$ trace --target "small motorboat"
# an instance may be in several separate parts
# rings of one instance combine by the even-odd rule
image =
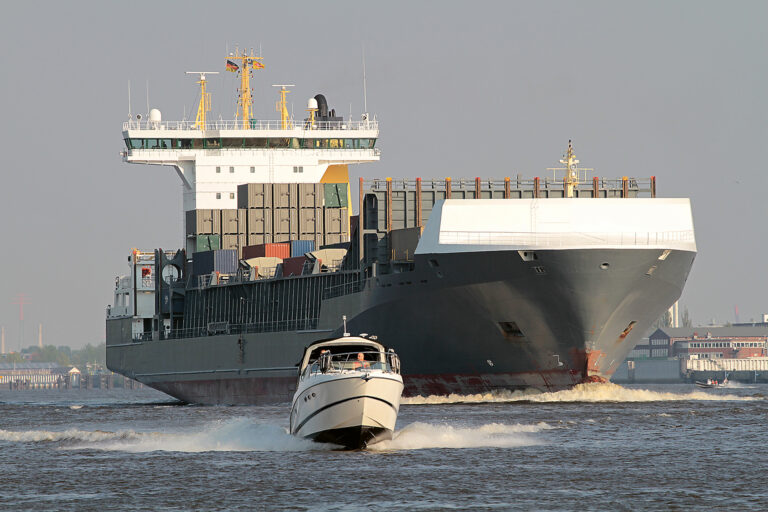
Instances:
[[[348,449],[362,449],[371,444],[392,437],[398,413],[403,386],[399,358],[392,349],[388,350],[371,335],[351,336],[347,332],[343,337],[318,341],[307,347],[300,362],[297,390],[293,398],[290,419],[290,433],[319,442],[336,444]]]
[[[697,387],[704,388],[715,388],[728,385],[729,381],[726,375],[725,380],[720,381],[709,379],[706,381],[696,381],[694,382]]]

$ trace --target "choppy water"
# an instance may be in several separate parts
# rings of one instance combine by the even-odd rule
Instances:
[[[768,385],[733,385],[726,389],[698,390],[689,385],[629,387],[593,383],[560,393],[528,394],[517,393],[407,399],[402,406],[394,439],[364,451],[342,452],[287,435],[288,405],[261,407],[201,407],[182,405],[152,390],[0,391],[0,510],[337,510],[685,510],[691,509],[768,510]]]

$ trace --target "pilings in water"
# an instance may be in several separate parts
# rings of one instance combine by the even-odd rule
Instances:
[[[0,385],[7,385],[9,390],[14,391],[57,389],[61,390],[80,389],[88,390],[99,389],[140,389],[144,387],[142,383],[121,375],[110,372],[108,373],[82,374],[73,379],[71,375],[53,375],[49,374],[16,376],[1,376]]]

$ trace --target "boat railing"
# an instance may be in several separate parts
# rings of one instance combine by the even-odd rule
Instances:
[[[272,131],[279,131],[288,134],[292,134],[326,130],[353,131],[367,131],[378,130],[378,120],[366,120],[354,121],[350,120],[334,121],[316,121],[311,125],[304,121],[293,121],[287,124],[282,120],[262,120],[252,119],[244,124],[242,120],[221,120],[207,121],[203,127],[194,120],[157,121],[132,119],[123,123],[123,130],[149,130],[153,131],[162,130],[178,131],[183,130],[193,131],[218,130]]]

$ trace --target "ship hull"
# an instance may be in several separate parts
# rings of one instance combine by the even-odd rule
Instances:
[[[306,346],[320,338],[341,335],[340,316],[347,315],[349,331],[373,333],[401,356],[406,396],[485,393],[500,390],[537,389],[547,391],[565,389],[581,382],[608,380],[650,325],[680,296],[696,252],[673,250],[661,261],[661,249],[570,249],[538,251],[536,261],[524,261],[517,251],[427,254],[418,255],[411,271],[370,277],[362,291],[322,301],[318,324],[315,330],[207,336],[192,338],[134,342],[120,334],[120,319],[108,319],[107,359],[109,368],[185,401],[206,404],[248,404],[288,402],[295,390],[296,364]]]

